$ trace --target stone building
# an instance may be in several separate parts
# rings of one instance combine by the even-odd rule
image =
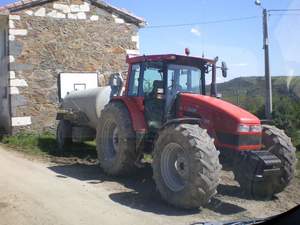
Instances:
[[[124,10],[119,9],[99,0],[23,0],[0,8],[0,125],[2,133],[14,134],[21,131],[32,131],[39,132],[54,128],[58,101],[57,76],[63,72],[97,72],[99,86],[108,83],[108,76],[113,72],[126,70],[125,54],[138,54],[139,44],[138,30],[145,24],[144,20]]]

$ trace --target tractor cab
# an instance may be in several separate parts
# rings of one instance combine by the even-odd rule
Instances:
[[[162,126],[162,123],[166,122],[168,119],[176,117],[177,110],[173,110],[176,105],[176,101],[181,93],[190,93],[200,95],[207,95],[208,90],[206,89],[210,89],[209,95],[216,96],[216,66],[217,58],[213,60],[202,58],[178,55],[171,54],[173,55],[162,55],[140,56],[126,59],[129,66],[129,80],[127,84],[125,95],[135,98],[140,104],[144,106],[145,119],[150,130],[156,130]],[[210,88],[206,87],[206,80],[208,76],[211,76],[211,84]],[[225,77],[226,74],[226,64],[222,63],[222,70]]]

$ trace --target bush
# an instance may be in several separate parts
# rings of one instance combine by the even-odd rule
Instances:
[[[282,96],[279,98],[275,98],[273,104],[273,111],[272,116],[275,127],[276,126],[279,128],[284,130],[287,135],[291,137],[294,145],[296,146],[297,150],[300,150],[300,103],[288,97]],[[260,119],[264,119],[265,117],[265,112],[264,105],[261,105],[255,113]]]

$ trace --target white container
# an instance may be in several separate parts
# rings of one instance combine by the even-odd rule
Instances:
[[[88,124],[87,125],[95,129],[96,129],[98,118],[100,118],[101,112],[104,108],[104,107],[109,101],[110,100],[111,88],[110,86],[104,86],[106,87],[102,87],[84,90],[78,91],[73,91],[66,95],[63,100],[61,104],[61,108],[66,110],[71,109],[75,112],[82,112],[86,115],[89,120]]]

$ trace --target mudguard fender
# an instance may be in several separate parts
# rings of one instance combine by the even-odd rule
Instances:
[[[134,131],[138,133],[146,133],[148,129],[147,125],[145,121],[144,113],[138,106],[135,100],[130,97],[121,96],[119,97],[115,97],[110,100],[110,102],[114,102],[116,101],[121,102],[125,105],[129,112],[131,117],[132,125]]]

